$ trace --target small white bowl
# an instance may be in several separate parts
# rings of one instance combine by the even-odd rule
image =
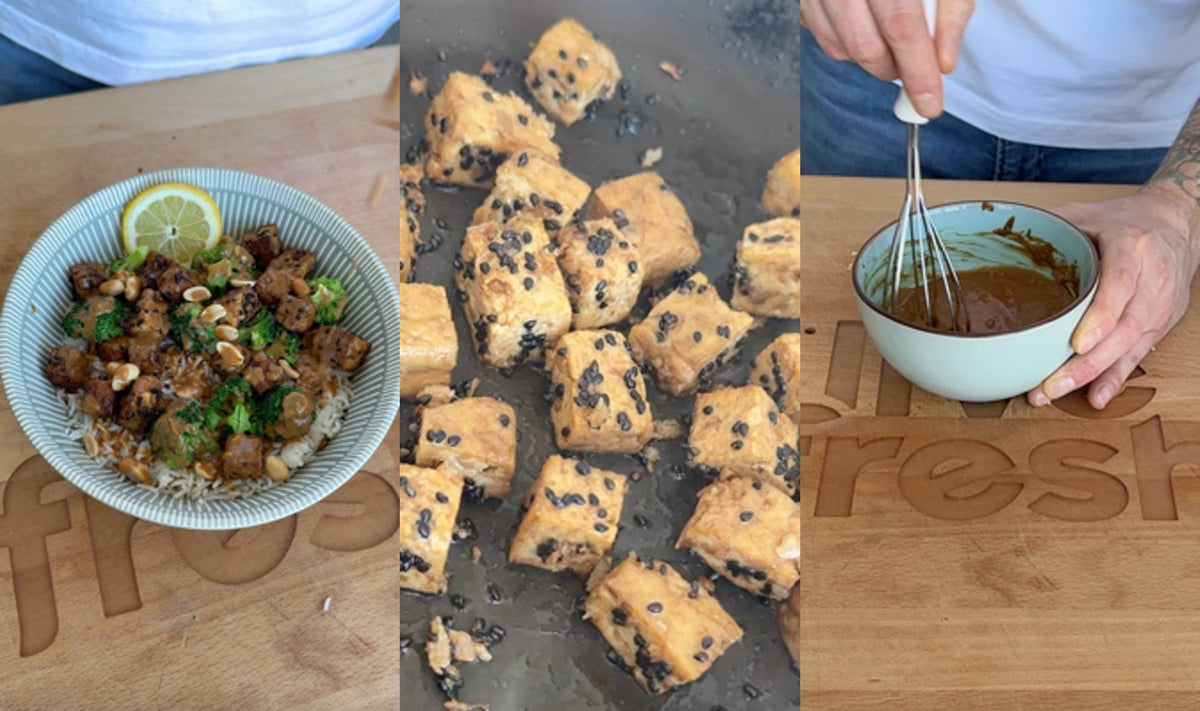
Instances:
[[[1015,247],[1015,240],[994,233],[1013,217],[1012,231],[1027,232],[1053,245],[1068,264],[1077,264],[1080,280],[1079,295],[1069,306],[1051,318],[1011,331],[993,334],[937,331],[898,320],[882,306],[888,279],[888,256],[896,222],[882,228],[865,243],[853,264],[853,280],[859,311],[866,331],[883,358],[910,382],[928,391],[947,398],[973,402],[998,401],[1022,394],[1039,385],[1072,355],[1071,336],[1094,297],[1098,282],[1098,254],[1091,240],[1072,224],[1049,212],[1032,206],[994,201],[945,204],[930,209],[932,219],[958,270],[1005,264],[1037,269],[1025,251]]]

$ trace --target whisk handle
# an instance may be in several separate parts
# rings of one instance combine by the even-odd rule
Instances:
[[[920,125],[928,124],[928,119],[917,112],[910,100],[906,91],[901,86],[901,90],[894,105],[894,113],[898,119],[906,123]],[[935,34],[938,0],[923,0],[923,9],[931,38]]]

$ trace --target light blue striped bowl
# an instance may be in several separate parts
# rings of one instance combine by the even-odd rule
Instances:
[[[187,167],[142,174],[104,188],[69,209],[38,238],[21,263],[8,290],[0,320],[0,374],[13,413],[37,450],[59,472],[87,495],[132,516],[168,526],[191,529],[228,530],[259,525],[287,517],[323,499],[357,472],[383,441],[399,408],[399,295],[382,261],[353,227],[326,205],[293,187],[262,176],[221,168]],[[74,263],[92,260],[107,262],[122,255],[119,224],[122,208],[133,196],[151,185],[174,181],[192,184],[207,190],[219,205],[226,234],[238,234],[271,221],[278,225],[283,244],[312,250],[317,256],[317,273],[341,278],[350,296],[341,326],[373,343],[368,359],[352,379],[352,400],[341,432],[285,483],[245,499],[199,502],[171,498],[118,475],[89,459],[79,443],[65,439],[66,411],[41,370],[52,348],[62,343],[60,320],[72,298],[67,268]]]

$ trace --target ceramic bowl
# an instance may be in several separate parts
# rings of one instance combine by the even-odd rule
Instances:
[[[896,319],[883,306],[888,277],[887,262],[896,222],[882,228],[860,249],[852,269],[858,309],[867,333],[884,359],[911,383],[940,396],[964,401],[979,402],[1002,400],[1025,393],[1038,385],[1072,355],[1071,336],[1096,293],[1099,257],[1092,241],[1072,224],[1045,210],[1025,205],[993,201],[945,204],[930,209],[931,217],[958,270],[1006,264],[1049,272],[1048,268],[1039,268],[1013,238],[995,233],[1012,218],[1012,232],[1028,232],[1053,246],[1066,264],[1077,265],[1080,281],[1078,295],[1066,308],[1048,319],[1003,333],[951,333],[918,326]]]
[[[293,514],[325,498],[357,472],[382,443],[399,407],[399,297],[393,279],[377,255],[353,227],[326,205],[295,188],[269,178],[232,170],[200,167],[171,169],[138,175],[102,189],[70,208],[36,240],[17,270],[6,295],[0,322],[0,373],[12,412],[38,451],[63,476],[89,496],[130,515],[169,526],[193,529],[226,530],[264,524]],[[365,364],[351,378],[351,402],[341,432],[285,483],[246,498],[205,502],[172,498],[118,475],[88,457],[79,441],[66,439],[66,408],[41,370],[50,352],[63,338],[59,321],[72,299],[67,267],[80,261],[109,261],[121,255],[119,220],[124,204],[144,188],[169,180],[190,183],[208,191],[221,209],[225,233],[236,234],[271,221],[278,225],[285,245],[311,249],[317,256],[317,272],[343,279],[349,298],[340,326],[373,343]]]

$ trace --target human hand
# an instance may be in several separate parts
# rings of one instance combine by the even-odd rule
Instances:
[[[967,22],[974,9],[974,0],[939,0],[934,38],[929,35],[921,0],[801,0],[801,22],[813,35],[824,52],[832,58],[841,61],[854,61],[875,77],[887,82],[899,78],[918,112],[927,118],[935,117],[943,111],[943,91],[941,74],[951,72],[957,62]]]
[[[1178,196],[1149,184],[1133,196],[1097,203],[1067,205],[1054,211],[1096,239],[1101,257],[1098,291],[1073,335],[1071,345],[1076,354],[1026,397],[1032,406],[1041,406],[1087,384],[1087,399],[1094,408],[1101,409],[1118,393],[1132,370],[1182,317],[1188,305],[1190,284],[1200,259],[1190,240],[1187,212],[1179,210]]]

